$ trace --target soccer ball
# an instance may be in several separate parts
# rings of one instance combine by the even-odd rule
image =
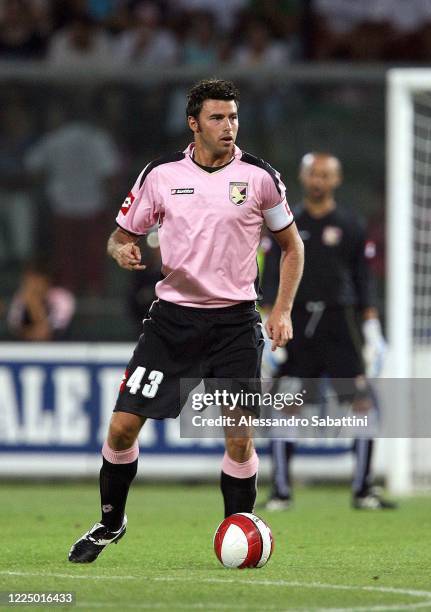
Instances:
[[[225,568],[259,568],[265,565],[271,556],[274,544],[270,527],[261,519],[252,513],[236,513],[226,518],[218,527],[214,536],[214,549],[217,557]]]

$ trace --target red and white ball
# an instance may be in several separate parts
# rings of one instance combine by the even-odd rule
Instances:
[[[219,561],[227,568],[259,568],[265,565],[271,556],[274,544],[270,527],[261,519],[252,513],[237,513],[226,518],[218,527],[214,536],[214,550]]]

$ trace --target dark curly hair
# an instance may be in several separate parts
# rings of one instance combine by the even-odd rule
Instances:
[[[206,80],[202,80],[193,86],[188,93],[187,100],[186,115],[187,117],[191,116],[197,118],[201,112],[204,101],[208,99],[221,100],[234,100],[238,108],[239,106],[239,91],[233,83],[229,81],[218,79],[208,79]]]

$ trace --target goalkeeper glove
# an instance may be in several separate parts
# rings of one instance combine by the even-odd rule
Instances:
[[[287,350],[283,347],[277,347],[275,351],[272,351],[272,340],[269,338],[265,328],[265,324],[267,317],[265,314],[261,314],[263,323],[262,326],[262,333],[265,341],[262,358],[261,371],[261,375],[262,379],[270,379],[275,375],[276,377],[281,364],[285,362],[287,357]]]
[[[387,345],[382,333],[380,321],[376,318],[370,318],[363,322],[362,330],[365,342],[363,349],[363,358],[365,363],[366,373],[367,377],[378,377],[383,369],[384,359],[387,349]]]

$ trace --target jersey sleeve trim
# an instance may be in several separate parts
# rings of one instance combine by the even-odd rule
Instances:
[[[283,231],[289,227],[293,224],[295,220],[293,218],[290,223],[284,227],[278,230],[269,230],[274,234],[276,234]]]
[[[116,220],[116,225],[123,231],[128,234],[132,236],[139,237],[146,235],[144,234],[138,234],[126,229],[120,225],[121,224],[117,221]]]

